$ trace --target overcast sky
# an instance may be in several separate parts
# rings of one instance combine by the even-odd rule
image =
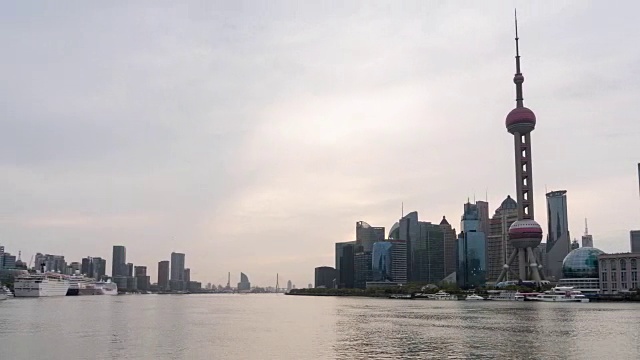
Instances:
[[[225,285],[228,270],[235,284],[242,270],[255,285],[274,285],[277,272],[283,285],[290,278],[299,288],[313,282],[313,267],[334,264],[334,242],[353,240],[358,219],[389,228],[401,215],[401,202],[406,212],[417,209],[421,220],[439,222],[444,214],[457,229],[466,198],[489,199],[491,214],[507,195],[515,196],[513,140],[504,127],[504,116],[515,106],[513,8],[518,5],[525,104],[537,113],[538,125],[532,136],[536,218],[546,230],[545,190],[567,189],[571,236],[580,238],[587,216],[596,247],[608,252],[629,251],[629,229],[640,228],[637,164],[640,159],[640,121],[635,113],[640,96],[640,6],[636,2],[572,1],[538,2],[497,1],[335,2],[204,2],[187,5],[169,1],[5,2],[0,5],[0,203],[0,241],[12,254],[22,250],[26,262],[36,252],[63,254],[70,263],[88,255],[106,257],[111,268],[111,245],[126,245],[128,262],[147,266],[155,283],[158,261],[168,259],[172,251],[184,252],[193,279]]]

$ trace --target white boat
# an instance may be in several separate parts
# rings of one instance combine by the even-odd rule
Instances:
[[[576,290],[572,287],[559,287],[557,286],[552,289],[543,293],[544,294],[539,294],[535,297],[530,299],[533,300],[547,302],[589,302],[589,300],[580,290]]]
[[[409,300],[413,298],[411,294],[393,294],[388,297],[391,299],[407,299]]]
[[[438,291],[438,292],[432,295],[432,299],[437,300],[457,300],[457,296],[455,296],[443,291]]]
[[[490,290],[488,291],[489,295],[487,299],[487,300],[500,301],[513,301],[520,300],[520,295],[519,293],[515,291],[497,290]],[[522,300],[524,299],[522,296]]]
[[[69,277],[70,284],[66,296],[85,295],[89,295],[93,293],[93,290],[90,285],[94,283],[93,279],[85,277],[84,275],[73,275]]]
[[[67,276],[56,273],[47,272],[45,273],[37,273],[27,274],[16,277],[14,284],[14,297],[39,297],[62,296],[66,296],[70,284]]]
[[[118,289],[117,284],[116,284],[112,282],[105,282],[99,281],[101,282],[96,282],[94,286],[97,295],[118,295]]]
[[[470,300],[468,301],[477,300],[486,300],[483,297],[475,294],[471,294],[471,295],[466,296],[465,300]]]

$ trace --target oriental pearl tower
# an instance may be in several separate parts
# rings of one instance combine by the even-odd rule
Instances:
[[[516,86],[516,107],[507,115],[505,123],[508,132],[514,136],[517,202],[518,206],[518,219],[509,227],[509,242],[514,248],[502,270],[497,282],[505,280],[509,267],[518,258],[518,279],[523,280],[531,280],[539,284],[542,279],[540,273],[541,268],[538,264],[533,250],[542,242],[542,228],[534,219],[532,169],[531,146],[531,132],[535,129],[536,117],[533,111],[523,106],[523,87],[524,77],[521,72],[518,42],[517,16],[515,20],[516,62],[516,72],[513,79]]]

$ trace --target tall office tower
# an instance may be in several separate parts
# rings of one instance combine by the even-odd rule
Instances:
[[[190,268],[186,268],[184,271],[184,279],[185,283],[189,283],[191,281],[190,272]]]
[[[67,269],[69,274],[73,274],[80,273],[81,265],[79,262],[74,262],[70,263]]]
[[[145,266],[135,266],[134,269],[134,276],[146,276],[147,274],[147,267]]]
[[[251,287],[250,284],[248,277],[243,273],[241,273],[240,276],[240,281],[237,286],[237,290],[240,291],[249,291]]]
[[[630,235],[631,253],[640,253],[640,230],[632,230],[631,232],[630,230]]]
[[[390,239],[389,242],[392,243],[391,254],[391,277],[394,282],[404,284],[408,283],[407,274],[407,269],[408,265],[407,258],[407,242],[404,240],[400,240]]]
[[[582,247],[593,247],[593,236],[589,234],[587,222],[587,220],[585,217],[585,232],[583,236],[582,237]]]
[[[135,266],[134,269],[134,276],[136,279],[136,285],[138,290],[142,290],[145,291],[149,290],[150,284],[150,278],[147,274],[147,267],[145,266]]]
[[[411,281],[426,283],[437,284],[445,278],[445,249],[444,234],[440,226],[429,222],[423,222],[418,222],[419,228],[419,234],[417,240],[411,244]]]
[[[82,258],[80,272],[88,277],[92,277],[93,270],[92,267],[92,258],[90,257],[85,257],[87,258]]]
[[[354,288],[366,289],[366,282],[373,281],[372,262],[372,252],[368,251],[357,251],[354,255]]]
[[[479,222],[480,220],[479,230],[485,234],[489,233],[490,226],[489,209],[489,203],[486,201],[475,201],[475,204],[478,210]]]
[[[363,251],[371,252],[374,243],[385,239],[385,227],[372,227],[367,223],[363,221],[357,221],[356,224],[356,244],[363,247]]]
[[[517,17],[515,21],[516,63],[516,73],[513,80],[516,85],[516,107],[507,116],[505,123],[508,132],[512,134],[514,138],[516,185],[518,212],[518,220],[509,227],[509,241],[515,248],[508,258],[502,271],[497,280],[499,282],[506,278],[510,266],[518,257],[518,277],[522,280],[532,280],[539,283],[542,279],[534,250],[542,241],[542,230],[539,224],[534,220],[532,159],[531,138],[531,132],[535,129],[536,117],[534,113],[523,105],[523,87],[524,77],[521,72],[517,29]]]
[[[450,275],[457,270],[456,260],[457,256],[456,251],[457,237],[456,232],[449,223],[444,215],[439,225],[441,229],[444,234],[444,240],[445,272],[444,270],[445,277]]]
[[[132,263],[127,263],[127,276],[131,277],[134,276],[134,264]]]
[[[566,191],[562,190],[560,191],[553,191],[546,194],[547,204],[548,221],[547,249],[547,263],[545,267],[547,276],[558,280],[562,278],[562,262],[571,250],[571,243],[568,225],[567,202]]]
[[[185,258],[185,254],[172,252],[171,255],[171,269],[170,286],[171,290],[184,290],[185,286],[184,280]]]
[[[158,288],[161,290],[165,290],[169,289],[170,267],[170,262],[165,260],[166,261],[160,261],[158,264]]]
[[[287,291],[289,291],[293,289],[292,283],[291,280],[288,280],[287,285]]]
[[[93,277],[98,280],[99,280],[103,279],[106,275],[106,259],[102,259],[101,257],[94,257],[93,259],[92,257],[93,267]]]
[[[371,267],[372,273],[372,281],[392,281],[391,268],[392,254],[392,244],[386,240],[381,242],[377,242],[373,244],[372,257],[372,263]]]
[[[44,266],[44,270],[47,271],[61,273],[65,273],[67,266],[67,264],[63,255],[59,255],[45,254],[37,253],[34,258],[35,263],[38,269]]]
[[[117,245],[113,246],[112,263],[112,270],[111,277],[122,276],[127,276],[128,270],[126,264],[126,249],[124,246]]]
[[[399,220],[397,229],[390,232],[390,238],[402,240],[406,240],[407,250],[407,275],[408,281],[414,281],[413,268],[414,261],[413,256],[413,249],[420,236],[420,229],[417,212],[413,211],[405,215]]]
[[[458,238],[457,247],[457,266],[456,279],[457,285],[461,288],[476,288],[482,286],[486,283],[486,236],[482,229],[483,225],[481,219],[479,207],[475,204],[468,203],[464,205],[464,212],[461,219],[461,232]]]
[[[338,278],[338,286],[341,288],[353,288],[355,279],[354,259],[356,242],[354,241],[349,242],[335,243],[335,266]]]
[[[332,267],[323,266],[321,267],[315,267],[315,288],[335,288],[337,283],[337,276],[336,270]]]
[[[496,281],[502,271],[504,265],[507,261],[509,256],[513,251],[513,247],[508,241],[508,230],[512,223],[516,221],[518,217],[518,210],[517,203],[509,195],[496,210],[490,221],[489,232],[487,239],[487,280],[492,282]],[[518,268],[517,259],[512,264],[513,268]],[[509,274],[508,272],[506,280],[509,280]]]

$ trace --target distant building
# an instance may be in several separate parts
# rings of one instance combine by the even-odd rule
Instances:
[[[356,241],[352,241],[350,242],[335,243],[335,268],[337,272],[338,280],[338,286],[341,288],[354,288],[355,280],[355,270],[354,265]]]
[[[7,252],[3,252],[0,256],[0,269],[15,269],[16,267],[16,256],[14,256]]]
[[[147,274],[147,267],[145,266],[135,266],[134,269],[134,275],[136,279],[136,283],[137,287],[138,290],[147,291],[150,289],[150,278]]]
[[[70,263],[67,269],[69,274],[75,274],[80,273],[81,265],[79,262],[74,262]]]
[[[170,286],[171,290],[178,291],[185,290],[186,286],[184,277],[185,263],[185,254],[172,252],[171,255],[171,267]]]
[[[558,191],[553,191],[546,194],[547,202],[548,223],[547,242],[547,247],[546,251],[547,255],[547,263],[545,267],[547,279],[558,280],[562,277],[562,262],[570,251],[571,241],[568,226],[567,199],[565,189]]]
[[[587,222],[587,220],[585,217],[585,232],[583,236],[582,237],[582,247],[593,247],[594,245],[593,240],[593,236],[589,234]]]
[[[605,253],[597,248],[589,247],[583,247],[571,251],[563,261],[563,276],[558,282],[558,286],[569,286],[586,294],[597,294],[601,292],[600,288],[599,273],[600,275],[598,257]]]
[[[132,263],[127,263],[127,276],[129,277],[133,277],[134,275],[134,264]]]
[[[399,240],[392,239],[388,240],[392,245],[391,252],[391,277],[392,281],[402,284],[406,284],[408,281],[407,275],[408,273],[407,266],[408,268],[407,253],[407,242],[404,240]]]
[[[445,258],[444,262],[445,266],[445,275],[447,276],[455,272],[457,267],[456,259],[457,257],[456,251],[457,243],[457,237],[456,232],[449,223],[444,215],[439,225],[444,235],[444,248]]]
[[[127,283],[126,290],[129,291],[138,291],[137,278],[133,276],[127,276],[126,279],[126,285]]]
[[[134,269],[134,275],[137,276],[146,276],[147,274],[147,267],[145,266],[135,266]]]
[[[580,246],[580,245],[577,240],[578,239],[574,239],[571,243],[570,249],[571,251],[579,248]]]
[[[288,280],[287,285],[287,291],[292,290],[293,288],[291,280]]]
[[[112,261],[112,271],[111,276],[114,278],[118,276],[128,276],[128,270],[126,266],[126,249],[124,246],[116,245],[113,246]]]
[[[614,294],[627,292],[633,289],[639,289],[638,274],[638,264],[640,261],[640,253],[620,253],[618,254],[603,254],[598,256],[601,292],[604,294]]]
[[[334,288],[337,281],[336,270],[332,267],[323,266],[321,267],[315,267],[315,288]]]
[[[458,286],[462,288],[476,288],[482,286],[486,283],[486,236],[482,229],[483,224],[481,222],[479,209],[476,204],[468,203],[464,205],[464,213],[461,220],[461,232],[458,238],[457,249],[457,264],[456,281]]]
[[[170,262],[165,260],[166,261],[160,261],[158,264],[158,288],[161,290],[165,290],[169,289],[170,267]]]
[[[392,268],[391,264],[392,262],[392,243],[385,241],[381,241],[373,243],[372,252],[372,266],[371,264],[372,277],[370,281],[374,281],[378,282],[383,281],[392,281],[392,276],[391,272]]]
[[[479,201],[481,200],[476,201],[474,200],[477,208],[479,221],[479,231],[483,232],[485,235],[489,233],[490,228],[489,207],[489,203],[485,201]]]
[[[67,264],[63,255],[59,255],[45,254],[37,253],[34,258],[37,270],[41,270],[43,266],[45,271],[54,272],[65,274],[67,268]]]
[[[202,290],[202,286],[201,282],[194,281],[190,281],[188,282],[187,283],[187,290],[194,292],[197,292]]]
[[[365,251],[355,252],[354,259],[354,287],[356,288],[365,289],[367,281],[373,281],[372,262],[372,253]]]
[[[507,262],[509,256],[512,252],[513,248],[508,241],[508,230],[512,223],[516,221],[518,217],[518,207],[516,201],[508,195],[507,197],[496,210],[489,223],[489,233],[487,237],[487,277],[488,281],[495,282],[499,276],[504,266]],[[512,264],[514,268],[518,268],[517,262]]]
[[[630,242],[631,252],[634,253],[640,253],[640,230],[633,230],[631,231],[630,232]]]
[[[241,273],[240,276],[240,281],[237,286],[238,291],[247,291],[251,289],[250,283],[248,277],[243,273]]]
[[[127,276],[123,276],[117,275],[119,276],[112,277],[112,282],[113,282],[117,285],[119,292],[123,292],[127,291],[129,285],[127,281],[128,277]]]
[[[190,272],[190,268],[186,268],[184,271],[184,280],[187,284],[188,283],[191,281]]]
[[[373,245],[376,242],[383,241],[385,238],[385,227],[373,227],[367,223],[363,221],[357,221],[356,224],[356,245],[362,245],[363,251],[370,252],[372,251]]]
[[[445,277],[445,251],[444,234],[440,226],[429,222],[418,222],[419,226],[417,240],[411,243],[411,276],[410,281],[434,284],[441,282]]]

